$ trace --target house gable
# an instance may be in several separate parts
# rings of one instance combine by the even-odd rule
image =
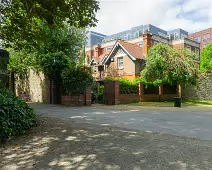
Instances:
[[[109,59],[113,59],[114,57],[129,56],[132,60],[136,60],[136,58],[131,55],[127,50],[128,49],[125,49],[117,40],[117,43],[116,43],[106,59],[103,61],[103,64],[107,63]]]
[[[91,67],[93,65],[95,65],[99,63],[93,58],[90,63]]]

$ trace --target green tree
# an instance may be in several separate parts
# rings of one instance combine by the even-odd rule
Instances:
[[[82,47],[85,40],[85,31],[66,25],[64,25],[63,29],[58,28],[53,30],[48,27],[44,27],[44,32],[46,32],[48,36],[48,38],[39,43],[40,45],[36,52],[37,58],[37,63],[40,67],[42,71],[48,75],[50,79],[50,81],[53,81],[56,86],[56,99],[55,103],[60,103],[60,92],[62,79],[61,75],[63,71],[64,70],[68,68],[69,69],[72,67],[76,66],[80,50]]]
[[[156,85],[163,84],[177,85],[178,83],[179,87],[178,96],[181,97],[181,85],[182,83],[186,85],[190,83],[194,85],[196,84],[199,73],[198,69],[194,62],[194,59],[196,54],[187,49],[177,50],[172,48],[168,45],[165,45],[161,43],[160,43],[150,49],[148,55],[146,62],[146,66],[144,70],[140,73],[142,77],[145,82],[152,82]]]
[[[2,83],[4,83],[4,85],[8,85],[9,76],[7,68],[7,64],[9,63],[9,55],[8,51],[0,49],[0,84],[2,80]]]
[[[60,26],[56,28],[58,29],[51,29],[45,24],[42,28],[46,35],[48,35],[45,40],[40,41],[38,48],[36,49],[36,53],[39,57],[38,58],[40,59],[44,57],[43,54],[47,54],[50,55],[56,53],[61,52],[68,57],[71,63],[76,63],[81,50],[84,44],[84,42],[86,38],[86,31],[82,29],[77,28],[68,26],[66,23],[61,30]]]
[[[13,48],[32,48],[36,46],[40,40],[45,39],[46,35],[43,31],[40,26],[43,23],[48,25],[50,29],[54,29],[58,26],[62,28],[64,23],[65,22],[72,26],[79,28],[91,27],[96,25],[97,21],[96,17],[96,13],[99,8],[99,3],[95,0],[58,0],[56,1],[50,0],[2,0],[0,7],[1,17],[0,22],[1,36],[3,37],[5,45],[13,44]]]
[[[200,71],[204,73],[212,73],[212,44],[211,44],[205,48],[202,52],[202,54],[200,58]]]

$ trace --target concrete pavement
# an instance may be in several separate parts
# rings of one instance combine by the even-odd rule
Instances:
[[[68,120],[80,123],[86,123],[98,125],[103,126],[112,126],[130,129],[131,130],[138,130],[150,132],[156,132],[170,134],[180,136],[192,137],[197,138],[204,140],[212,140],[212,108],[201,109],[201,107],[181,108],[174,108],[140,107],[131,107],[119,106],[107,107],[103,106],[83,107],[67,107],[59,105],[33,104],[30,105],[36,109],[38,114],[47,117],[54,117],[59,118],[64,120]]]

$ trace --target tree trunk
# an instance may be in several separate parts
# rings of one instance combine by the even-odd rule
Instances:
[[[10,90],[13,91],[14,95],[15,93],[15,76],[14,71],[11,71],[10,73],[9,86]]]

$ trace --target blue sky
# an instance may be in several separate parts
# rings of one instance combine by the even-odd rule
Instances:
[[[212,0],[100,0],[100,9],[97,13],[97,18],[99,21],[96,27],[91,29],[93,30],[107,35],[115,33],[129,29],[132,27],[140,25],[151,24],[155,25],[166,30],[169,30],[177,28],[181,28],[191,33],[199,30],[208,28],[212,26]]]

